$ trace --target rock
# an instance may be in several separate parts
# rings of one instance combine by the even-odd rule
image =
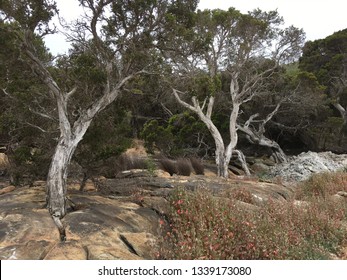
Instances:
[[[261,162],[255,162],[255,163],[251,165],[251,168],[254,173],[259,174],[267,173],[269,170],[269,166]]]
[[[117,247],[103,246],[93,245],[91,245],[87,247],[89,253],[88,255],[88,259],[93,260],[141,260],[142,258],[132,253],[124,246],[124,248]]]
[[[87,260],[87,254],[86,250],[82,247],[81,243],[75,240],[69,240],[69,241],[57,243],[48,253],[45,257],[44,259],[47,260]]]
[[[278,176],[282,178],[287,181],[302,181],[308,179],[311,175],[315,173],[326,172],[332,172],[337,171],[343,169],[347,166],[347,154],[337,155],[330,152],[324,152],[320,153],[312,152],[306,152],[299,155],[289,160],[289,162],[280,164],[273,167],[270,171],[270,175],[275,177]]]
[[[85,185],[83,189],[84,192],[93,192],[97,191],[96,187],[93,181],[89,179],[85,182]]]
[[[232,173],[236,175],[243,176],[245,175],[245,172],[241,169],[231,165],[229,165],[229,169]]]
[[[2,153],[0,153],[0,175],[2,175],[6,173],[7,169],[9,169],[10,166],[8,158],[6,154]]]
[[[18,188],[0,197],[0,259],[84,259],[105,260],[126,259],[130,260],[147,259],[154,259],[152,255],[156,237],[161,231],[159,221],[167,214],[169,205],[166,198],[176,187],[184,187],[189,190],[195,191],[200,188],[207,188],[221,199],[228,199],[223,195],[223,191],[230,191],[230,189],[245,189],[258,199],[255,204],[261,204],[270,199],[282,202],[292,197],[292,190],[280,185],[237,178],[229,179],[193,175],[189,177],[174,176],[169,178],[149,177],[142,177],[118,179],[102,179],[98,184],[103,185],[110,193],[109,197],[102,196],[98,185],[99,192],[80,192],[68,186],[68,197],[75,203],[76,207],[68,212],[62,221],[66,226],[67,241],[63,243],[60,242],[57,229],[48,211],[44,208],[46,195],[44,186],[40,184],[36,187],[28,187]],[[257,211],[257,206],[248,203],[238,202],[240,208],[250,211]],[[140,193],[142,198],[139,204],[131,202],[134,191]]]
[[[232,180],[231,186],[232,184],[233,189],[238,189],[250,192],[254,199],[256,205],[261,205],[268,201],[269,199],[273,200],[282,201],[286,201],[290,199],[294,196],[294,192],[292,190],[280,185],[266,182],[257,182],[249,180],[240,181],[236,180]]]
[[[169,173],[161,169],[158,169],[154,171],[154,176],[161,178],[169,178],[171,177]]]
[[[15,259],[24,260],[39,260],[43,259],[52,246],[52,243],[49,242],[45,240],[30,240],[25,243],[26,244],[11,245],[0,249],[0,259],[4,260],[5,259],[11,260]]]
[[[42,181],[35,181],[32,183],[32,187],[46,187],[46,183],[48,182],[44,181],[40,180]]]
[[[8,193],[13,191],[17,188],[16,187],[11,185],[6,187],[5,187],[2,189],[0,189],[0,195]]]
[[[45,199],[45,187],[26,188],[22,187],[0,197],[0,259],[7,259],[129,259],[143,259],[150,258],[151,245],[158,232],[160,216],[153,210],[128,201],[110,199],[91,193],[73,192],[69,194],[70,199],[79,206],[76,211],[67,213],[62,222],[67,225],[67,241],[62,243],[59,240],[59,235],[55,225],[47,210],[43,207]]]
[[[118,179],[133,178],[150,177],[151,177],[151,175],[149,171],[144,169],[133,169],[129,170],[123,171],[117,174],[116,177]]]
[[[155,252],[152,252],[155,246],[156,241],[155,237],[151,234],[144,232],[140,233],[124,233],[120,235],[121,238],[123,242],[130,245],[134,251],[135,254],[142,257],[146,259],[150,259],[153,258],[153,253]]]
[[[347,192],[343,191],[339,191],[337,194],[337,195],[347,198]]]
[[[152,196],[150,197],[144,197],[142,202],[143,206],[148,207],[146,208],[154,209],[157,213],[162,214],[168,213],[169,209],[169,203],[165,198],[161,197],[158,197]]]

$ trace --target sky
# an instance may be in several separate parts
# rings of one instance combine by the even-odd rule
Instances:
[[[234,7],[244,13],[259,8],[264,11],[268,11],[277,9],[279,13],[284,19],[286,25],[293,25],[296,27],[301,28],[305,31],[307,40],[313,40],[325,38],[337,31],[347,28],[347,1],[343,0],[211,0],[200,0],[199,9],[227,9],[230,7]],[[56,0],[60,14],[68,21],[78,18],[79,12],[78,1],[66,0]],[[64,36],[60,34],[47,36],[46,41],[47,46],[53,54],[64,53],[68,50],[69,44],[65,42]]]

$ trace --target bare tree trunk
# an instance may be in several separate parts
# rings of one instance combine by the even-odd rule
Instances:
[[[258,135],[252,131],[252,130],[247,127],[243,127],[239,126],[239,129],[247,135],[247,139],[248,139],[250,143],[259,145],[265,147],[267,147],[271,149],[276,162],[279,163],[287,162],[287,158],[284,152],[276,141],[274,141],[268,138],[263,135]]]
[[[228,178],[229,174],[228,172],[228,168],[230,160],[228,161],[226,156],[224,147],[222,148],[216,149],[216,153],[215,158],[217,169],[217,176],[225,178]]]
[[[61,139],[57,146],[53,157],[51,163],[48,174],[47,179],[46,199],[47,207],[59,231],[61,240],[64,241],[66,240],[65,228],[60,220],[66,215],[66,199],[67,185],[68,167],[72,156],[78,144],[70,140],[71,141],[66,141],[66,139]]]
[[[173,89],[174,96],[178,102],[186,108],[197,114],[199,118],[206,126],[214,140],[216,149],[215,154],[215,158],[217,169],[217,175],[220,177],[228,178],[229,174],[229,165],[232,155],[233,151],[236,146],[238,141],[237,126],[237,120],[241,103],[237,102],[233,102],[233,107],[230,116],[229,123],[230,143],[226,146],[220,133],[218,129],[213,122],[211,118],[213,108],[214,104],[214,97],[210,96],[208,99],[208,103],[207,108],[205,113],[202,111],[205,107],[205,101],[203,106],[201,107],[196,97],[194,95],[192,98],[192,105],[189,104],[181,99],[179,95],[179,90]],[[246,164],[245,165],[246,169],[244,169],[247,175],[249,171]]]
[[[243,151],[237,150],[235,149],[234,151],[237,155],[239,160],[241,163],[241,165],[246,175],[249,176],[251,175],[250,171],[247,165],[246,159],[243,153],[241,152]]]
[[[281,148],[279,144],[275,141],[271,140],[266,137],[263,136],[259,141],[258,144],[262,146],[271,148],[274,157],[276,162],[279,163],[287,162],[287,158],[284,152]]]
[[[345,125],[347,122],[347,110],[339,103],[335,103],[333,104],[334,106],[339,112],[344,122]]]
[[[278,143],[264,136],[265,132],[265,126],[273,117],[278,111],[280,107],[283,100],[278,103],[274,110],[267,115],[263,120],[255,120],[260,114],[255,114],[249,117],[248,121],[243,125],[237,125],[237,128],[246,134],[246,138],[250,143],[259,145],[265,147],[271,148],[272,152],[276,162],[279,163],[286,162],[287,158],[285,154]],[[255,122],[257,122],[258,128],[257,130],[250,125]]]

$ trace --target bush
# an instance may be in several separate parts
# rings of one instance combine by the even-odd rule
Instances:
[[[171,160],[167,158],[161,158],[163,159],[159,159],[159,162],[161,169],[170,174],[170,176],[173,176],[173,174],[178,174],[177,167],[175,161]]]
[[[296,197],[298,199],[309,199],[315,197],[319,197],[325,199],[335,194],[340,191],[347,191],[347,172],[334,172],[330,173],[326,172],[324,173],[320,173],[312,175],[309,179],[301,183],[299,186]]]
[[[248,190],[244,188],[233,188],[227,194],[226,193],[227,197],[247,203],[252,204],[256,203],[255,202],[255,200],[251,192]]]
[[[201,160],[197,158],[193,157],[191,158],[190,159],[191,165],[196,175],[204,175],[204,166]]]
[[[181,158],[182,159],[178,159],[176,163],[177,169],[178,174],[181,175],[186,176],[190,176],[192,171],[192,168],[189,160]]]
[[[142,158],[129,156],[125,154],[122,154],[122,155],[118,157],[116,164],[118,170],[121,171],[129,170],[134,169],[146,169],[147,167],[147,165],[145,159]]]
[[[195,192],[189,192],[179,188],[172,195],[170,200],[171,210],[169,217],[169,230],[164,231],[160,244],[160,249],[157,255],[159,259],[300,259],[330,259],[331,253],[338,254],[340,248],[347,240],[347,231],[341,226],[346,219],[347,212],[346,205],[334,205],[334,212],[330,205],[318,200],[305,210],[301,209],[290,202],[284,203],[269,201],[266,205],[255,212],[242,210],[236,204],[235,200],[215,197],[209,191],[201,189]]]

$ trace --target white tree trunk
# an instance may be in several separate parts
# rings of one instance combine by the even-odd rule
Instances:
[[[47,178],[47,182],[46,199],[47,207],[59,231],[61,240],[64,241],[65,239],[65,229],[61,221],[61,220],[66,214],[66,200],[68,167],[72,156],[77,146],[76,143],[70,140],[68,141],[65,139],[61,139],[58,144],[51,162]]]
[[[197,114],[199,118],[206,126],[210,132],[215,142],[215,160],[217,168],[217,175],[220,177],[228,178],[229,174],[228,170],[229,165],[232,155],[233,151],[237,144],[238,139],[237,128],[237,120],[239,112],[240,107],[241,103],[234,101],[233,106],[230,116],[229,123],[230,141],[227,147],[225,145],[222,137],[218,129],[214,124],[211,118],[214,102],[214,97],[212,96],[209,97],[209,101],[206,112],[205,114],[203,111],[204,106],[201,107],[196,97],[192,97],[192,102],[193,106],[187,103],[181,99],[179,95],[178,96],[179,91],[173,89],[174,96],[179,103],[186,108]],[[248,168],[244,171],[247,173]]]
[[[276,141],[274,141],[268,138],[263,135],[258,135],[252,131],[249,127],[246,127],[238,126],[240,130],[246,134],[247,138],[250,143],[259,145],[265,147],[267,147],[271,149],[276,162],[279,163],[287,162],[287,158],[284,152]]]
[[[217,169],[217,176],[225,178],[228,178],[229,173],[228,172],[228,168],[230,160],[228,161],[226,156],[224,147],[221,149],[216,149],[216,153],[215,158]]]

